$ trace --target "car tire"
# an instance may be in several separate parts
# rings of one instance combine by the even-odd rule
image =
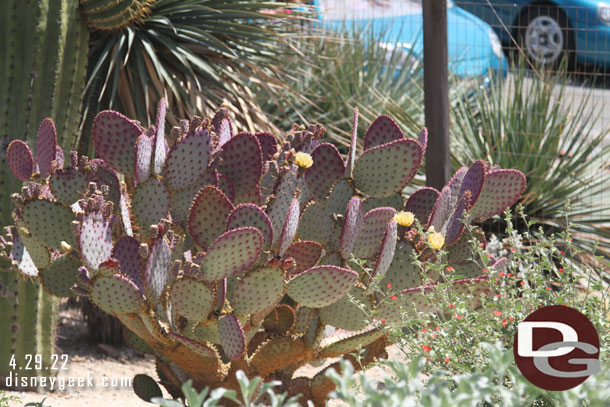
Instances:
[[[567,59],[568,69],[573,69],[575,61],[575,50],[573,33],[569,22],[566,16],[558,7],[551,5],[542,5],[538,6],[531,6],[524,10],[519,18],[518,37],[519,43],[528,59],[535,65],[547,68],[556,68],[561,62],[563,58]]]

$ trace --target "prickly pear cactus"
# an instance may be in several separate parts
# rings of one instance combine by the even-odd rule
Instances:
[[[470,296],[473,308],[489,290],[488,275],[471,256],[464,224],[492,216],[516,202],[525,187],[525,177],[518,171],[493,168],[481,160],[459,171],[442,191],[424,187],[403,200],[401,193],[421,164],[428,138],[425,129],[417,140],[405,137],[393,120],[384,115],[376,120],[365,134],[363,155],[355,156],[355,138],[346,160],[332,144],[319,142],[325,130],[319,126],[293,127],[281,142],[270,134],[236,133],[226,111],[221,109],[211,120],[196,117],[171,130],[171,139],[163,137],[165,103],[161,101],[157,123],[147,129],[117,112],[105,111],[96,116],[92,135],[100,159],[90,160],[72,152],[63,167],[57,159],[49,163],[49,175],[33,176],[29,147],[17,141],[8,148],[14,176],[31,181],[15,198],[14,222],[18,232],[11,235],[13,251],[8,256],[26,275],[39,277],[45,287],[55,295],[86,295],[101,309],[118,317],[128,329],[125,341],[157,356],[159,377],[172,395],[180,394],[180,385],[189,377],[197,386],[239,388],[234,375],[239,368],[251,376],[280,379],[289,393],[301,393],[320,407],[333,387],[321,370],[313,379],[292,377],[297,368],[307,362],[346,355],[359,348],[364,348],[362,366],[385,354],[388,326],[402,326],[405,316],[432,309],[426,295],[435,291],[438,278],[414,266],[413,258],[432,262],[444,248],[451,265],[465,278],[452,282],[456,293]],[[503,259],[494,260],[494,267],[502,267]],[[20,246],[21,258],[12,253]]]

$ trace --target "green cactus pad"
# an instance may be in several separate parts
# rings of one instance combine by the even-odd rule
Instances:
[[[291,204],[288,211],[284,224],[279,242],[278,253],[281,257],[292,243],[297,232],[298,227],[299,223],[299,203],[298,199],[294,199]]]
[[[375,308],[375,319],[384,326],[387,327],[397,328],[407,326],[411,322],[414,315],[408,311],[410,306],[407,300],[399,299],[395,296],[396,300],[389,298],[384,301]]]
[[[314,318],[318,316],[319,311],[320,310],[303,306],[299,306],[296,311],[296,318],[295,323],[291,332],[296,335],[299,334],[304,334],[314,319]]]
[[[471,202],[474,204],[478,199],[484,184],[485,176],[486,166],[485,162],[481,160],[476,160],[471,166],[466,173],[460,185],[460,189],[458,195],[460,197],[464,195],[466,191],[470,191],[471,197]]]
[[[422,187],[409,196],[405,204],[404,210],[407,211],[412,212],[417,220],[419,220],[420,224],[425,228],[428,224],[436,202],[440,194],[437,190],[431,187]]]
[[[413,262],[414,247],[409,243],[406,242],[397,244],[397,246],[392,261],[383,279],[380,284],[381,288],[388,292],[397,292],[408,288],[412,288],[420,286],[422,282],[421,273],[419,269]],[[389,283],[390,288],[387,287]]]
[[[36,265],[28,249],[23,242],[21,236],[17,235],[13,235],[12,240],[13,245],[11,249],[10,260],[16,264],[19,271],[29,277],[35,277],[39,275],[39,269]],[[43,245],[39,248],[42,249],[41,254],[46,251],[47,259],[47,264],[50,260],[50,256],[48,251]],[[7,266],[10,267],[11,263]]]
[[[141,293],[135,284],[126,277],[118,274],[111,276],[99,276],[92,281],[90,296],[91,300],[101,309],[106,312],[112,314],[126,314],[143,312],[144,306],[144,299]]]
[[[112,257],[118,260],[119,262],[121,274],[125,275],[137,285],[140,290],[143,290],[143,261],[139,253],[140,242],[131,236],[123,236],[116,242],[112,252]]]
[[[73,296],[71,289],[77,282],[78,270],[81,264],[77,258],[71,255],[63,255],[53,260],[49,267],[41,271],[39,275],[44,288],[48,292],[52,295],[59,297],[69,297]]]
[[[210,154],[210,134],[208,129],[199,128],[194,132],[189,134],[174,144],[170,151],[165,164],[164,174],[164,178],[170,189],[177,189],[184,188],[194,183],[203,175],[207,168]]]
[[[459,264],[451,263],[454,270],[454,274],[466,278],[474,278],[480,276],[483,271],[481,265],[474,261],[463,261]]]
[[[286,333],[294,327],[296,316],[295,311],[288,305],[283,304],[274,308],[265,318],[263,322],[263,325],[266,331],[276,335],[281,335]]]
[[[342,258],[339,253],[333,252],[327,254],[320,259],[319,264],[320,265],[327,265],[342,266],[343,262]]]
[[[350,200],[355,194],[355,192],[353,188],[347,180],[341,180],[333,187],[328,198],[326,205],[326,215],[331,216],[334,214],[344,214],[347,206]]]
[[[283,255],[283,258],[287,259],[292,257],[295,260],[296,264],[294,269],[290,271],[291,275],[296,275],[316,265],[323,253],[323,248],[320,243],[313,241],[298,241],[291,244]]]
[[[390,222],[396,213],[395,209],[387,207],[382,207],[369,211],[365,216],[363,226],[354,246],[353,253],[356,258],[363,259],[371,258],[378,253],[383,238],[386,232],[388,222]]]
[[[244,228],[233,229],[223,234],[211,244],[208,252],[201,265],[204,280],[209,281],[216,281],[239,274],[251,267],[258,258],[262,249],[263,239],[259,230],[251,227],[242,227]]]
[[[305,306],[313,308],[320,308],[331,304],[339,300],[351,290],[358,278],[358,274],[354,271],[347,269],[334,266],[317,266],[307,270],[293,278],[287,285],[287,293],[292,299]]]
[[[372,343],[386,335],[384,330],[377,328],[372,328],[357,334],[339,332],[333,336],[337,339],[330,343],[321,348],[317,355],[318,358],[324,358],[335,357],[350,353],[368,345]]]
[[[358,108],[356,107],[353,112],[352,125],[352,129],[350,147],[348,155],[346,162],[345,178],[352,178],[353,174],[353,169],[355,161],[357,146],[357,139],[358,117]]]
[[[155,142],[153,164],[153,170],[154,174],[160,174],[165,164],[169,148],[168,147],[165,137],[165,121],[167,104],[165,98],[161,98],[158,105],[156,120],[156,125]]]
[[[82,198],[87,188],[88,182],[84,174],[73,168],[64,170],[60,169],[56,170],[50,177],[49,182],[49,186],[54,197],[59,201],[67,205],[71,205]]]
[[[173,332],[170,332],[166,335],[170,338],[178,341],[194,352],[203,357],[212,358],[217,358],[217,352],[211,347],[207,345],[185,337],[180,335]]]
[[[150,175],[151,169],[151,164],[153,149],[153,144],[154,140],[148,136],[147,132],[143,132],[138,138],[136,142],[135,153],[135,162],[134,173],[133,175],[136,183],[142,183],[147,180]]]
[[[331,224],[329,219],[326,215],[324,207],[320,204],[315,202],[309,204],[304,210],[301,216],[297,233],[299,239],[315,241],[323,244],[327,241],[330,231]]]
[[[337,148],[333,145],[329,143],[322,143],[316,147],[312,154],[313,163],[311,167],[306,170],[305,177],[307,184],[309,190],[317,201],[322,202],[326,200],[331,186],[345,175],[345,165]]]
[[[147,402],[151,402],[152,398],[162,398],[163,394],[159,386],[154,379],[149,376],[142,374],[138,374],[134,376],[132,385],[135,393],[141,399]]]
[[[78,238],[79,246],[79,250],[81,255],[89,267],[95,270],[101,263],[110,258],[112,251],[113,244],[112,239],[112,227],[107,219],[97,212],[93,212],[85,216],[80,229],[80,233]]]
[[[273,159],[273,157],[277,152],[279,148],[277,141],[274,135],[270,133],[266,132],[259,132],[254,134],[257,138],[261,147],[262,156],[263,162],[265,162]]]
[[[99,189],[103,185],[107,185],[109,189],[109,194],[105,199],[114,203],[115,207],[119,204],[121,197],[121,186],[116,171],[104,161],[99,159],[95,159],[88,162],[92,165],[90,166],[95,166],[95,171],[87,172],[87,180],[90,182],[96,182]]]
[[[397,221],[391,220],[387,225],[386,231],[378,254],[373,271],[373,276],[378,275],[385,275],[392,261],[395,251],[397,240]]]
[[[114,259],[111,258],[101,263],[98,268],[98,273],[102,275],[109,276],[111,276],[115,274],[123,274],[121,273],[120,272],[120,264],[118,260]]]
[[[273,245],[275,245],[280,238],[283,225],[291,203],[295,196],[297,183],[297,167],[293,164],[288,168],[281,171],[280,175],[280,181],[275,192],[275,196],[268,205],[267,211],[273,227],[274,238]]]
[[[144,284],[145,292],[148,298],[153,301],[157,301],[161,295],[166,285],[170,283],[173,278],[169,272],[171,264],[171,249],[166,238],[162,237],[156,241],[152,248],[144,270]]]
[[[348,203],[343,224],[340,240],[340,253],[344,259],[349,259],[359,234],[364,222],[364,212],[362,206],[362,200],[358,197],[353,197]]]
[[[41,177],[44,178],[49,175],[51,168],[51,164],[56,158],[57,136],[55,125],[52,119],[47,118],[42,121],[38,131],[36,145],[36,161],[39,171]]]
[[[235,203],[245,203],[250,202],[252,190],[259,185],[261,179],[263,166],[261,148],[257,139],[254,135],[247,133],[240,133],[231,139],[222,146],[222,151],[221,155],[222,163],[219,171],[230,178],[234,185],[235,191]]]
[[[132,331],[128,329],[123,329],[123,338],[126,344],[131,348],[136,351],[145,354],[155,355],[154,351],[145,341]]]
[[[451,289],[456,295],[460,295],[470,300],[469,303],[469,309],[473,309],[481,305],[481,297],[488,297],[491,293],[490,283],[487,276],[478,276],[480,277],[463,279],[452,282]]]
[[[218,186],[218,175],[214,169],[210,171],[206,171],[199,181],[185,188],[177,190],[170,190],[170,211],[174,222],[183,222],[187,220],[194,200],[202,188],[209,186]]]
[[[188,219],[188,228],[193,241],[205,251],[213,241],[225,231],[227,220],[234,207],[227,197],[217,188],[212,186],[202,188],[195,198]]]
[[[216,344],[220,344],[220,340],[218,328],[218,323],[210,323],[212,324],[205,325],[201,324],[197,325],[193,328],[192,335],[193,338],[199,341],[206,342],[210,342]]]
[[[461,264],[471,259],[474,254],[472,245],[469,240],[476,240],[476,246],[482,245],[484,249],[486,242],[484,234],[480,232],[476,232],[472,234],[468,233],[462,234],[456,242],[447,248],[448,252],[447,262],[451,264]]]
[[[471,216],[475,219],[479,221],[501,213],[505,209],[511,207],[519,198],[525,189],[526,185],[526,179],[524,174],[518,170],[504,169],[490,171],[486,173],[484,185],[479,198],[471,209]]]
[[[27,144],[20,140],[12,140],[9,145],[6,152],[6,158],[10,170],[17,179],[21,181],[29,181],[34,171],[34,162],[32,154]]]
[[[354,287],[348,294],[357,302],[355,303],[346,295],[338,301],[326,307],[320,308],[320,318],[321,322],[339,329],[350,331],[358,331],[364,329],[367,324],[367,320],[372,310],[372,306],[368,297],[362,288],[358,287]],[[363,305],[364,311],[358,304]]]
[[[206,319],[208,315],[212,310],[214,304],[214,295],[211,289],[205,284],[192,279],[185,278],[174,282],[171,287],[169,293],[169,297],[173,310],[192,321],[200,321]]]
[[[387,197],[402,190],[416,173],[421,163],[423,155],[422,148],[417,141],[410,139],[402,139],[374,147],[366,151],[356,162],[354,173],[354,183],[357,189],[368,195],[378,197]]]
[[[71,209],[59,203],[43,199],[29,201],[24,204],[23,213],[24,220],[32,235],[38,239],[44,244],[52,248],[57,250],[61,249],[61,242],[64,241],[74,247],[76,243],[71,224],[74,219],[74,215]]]
[[[40,241],[33,236],[26,234],[17,235],[25,247],[34,265],[39,269],[43,269],[49,265],[51,260],[50,255],[48,248],[43,245]],[[13,247],[13,252],[15,250]]]
[[[386,115],[379,115],[372,123],[366,133],[364,139],[364,150],[366,151],[374,147],[395,141],[404,139],[405,137],[399,127],[393,119]]]
[[[170,198],[169,191],[163,182],[157,178],[152,177],[135,188],[132,201],[132,211],[140,228],[140,232],[147,235],[150,226],[158,224],[160,220],[167,217],[170,206]]]
[[[259,207],[253,204],[241,204],[236,207],[231,214],[227,222],[227,230],[248,226],[257,228],[261,233],[264,239],[263,250],[268,250],[272,243],[273,239],[273,231],[271,221],[265,212]]]
[[[245,351],[246,347],[246,342],[243,328],[240,322],[236,316],[232,314],[228,314],[221,316],[218,320],[218,330],[222,348],[227,357],[232,360],[239,359]]]
[[[99,113],[94,120],[93,125],[93,139],[97,155],[116,170],[131,177],[134,172],[134,166],[136,142],[143,130],[138,123],[129,119],[118,112],[108,110]]]
[[[267,308],[278,302],[283,295],[285,286],[284,279],[284,274],[281,268],[267,267],[251,271],[238,282],[230,301],[235,313],[239,315],[254,314]]]

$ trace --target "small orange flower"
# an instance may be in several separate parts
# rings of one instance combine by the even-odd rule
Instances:
[[[454,271],[453,267],[449,266],[447,266],[446,268],[446,272],[447,271],[451,272]]]
[[[431,348],[430,347],[425,345],[421,345],[422,350],[426,352],[432,351],[431,350]]]
[[[458,320],[461,320],[461,316],[456,313],[454,313],[454,317]]]
[[[450,359],[446,357],[445,356],[444,361],[445,363],[449,363]]]
[[[562,273],[564,273],[564,269],[563,268],[559,268],[559,272]]]
[[[387,288],[390,289],[392,288],[392,284],[391,283],[387,283]]]
[[[525,283],[526,282],[522,281],[521,280],[520,285],[524,286],[522,285],[525,285]]]
[[[503,319],[502,324],[504,328],[508,323],[506,319]]]
[[[493,311],[494,315],[497,317],[501,316],[502,314],[502,312],[500,311],[495,310],[497,311]]]
[[[509,317],[509,319],[512,323],[514,320],[514,319],[511,315],[511,317]]]
[[[427,331],[426,327],[425,329],[424,327],[422,330],[423,333],[426,333]]]
[[[394,295],[392,295],[391,299],[393,300],[397,300],[397,297]]]

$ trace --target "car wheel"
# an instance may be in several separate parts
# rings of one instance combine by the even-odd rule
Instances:
[[[556,67],[563,57],[567,58],[570,68],[573,64],[574,54],[574,43],[573,36],[568,19],[565,15],[558,7],[542,5],[528,8],[522,13],[519,26],[519,40],[528,58],[538,66],[551,67]]]

